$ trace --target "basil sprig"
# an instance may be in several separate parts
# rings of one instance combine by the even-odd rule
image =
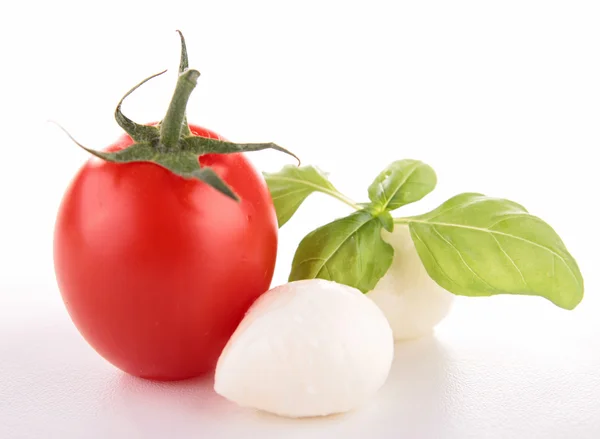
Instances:
[[[392,219],[390,212],[421,199],[435,189],[437,176],[431,167],[418,160],[400,160],[391,164],[378,175],[368,189],[370,202],[357,204],[337,190],[322,172],[313,166],[296,167],[287,165],[280,172],[265,174],[281,228],[293,215],[312,192],[323,192],[355,208],[355,212],[322,226],[311,232],[302,240],[294,256],[289,280],[322,278],[353,286],[365,293],[372,290],[389,268],[393,258],[393,248],[381,238],[381,229],[392,231],[395,224],[407,225],[419,256],[430,277],[449,292],[464,296],[488,296],[500,294],[534,295],[544,297],[563,309],[574,309],[583,298],[584,286],[582,275],[575,260],[552,227],[517,203],[476,193],[464,193],[451,198],[432,211],[418,216]]]

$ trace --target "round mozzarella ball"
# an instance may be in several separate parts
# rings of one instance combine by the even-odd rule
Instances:
[[[395,340],[401,340],[417,338],[432,332],[434,327],[449,313],[454,299],[454,295],[441,287],[429,277],[419,257],[411,237],[408,226],[395,224],[394,231],[390,233],[384,230],[381,237],[394,248],[394,256],[392,264],[387,273],[382,277],[373,290],[367,294],[380,308],[386,316],[393,331]]]
[[[253,304],[224,349],[217,364],[214,387],[217,393],[240,405],[290,417],[305,417],[322,416],[349,411],[357,407],[376,392],[384,383],[389,373],[393,357],[393,337],[391,329],[381,310],[359,290],[334,282],[318,279],[291,282],[274,288],[263,295]]]

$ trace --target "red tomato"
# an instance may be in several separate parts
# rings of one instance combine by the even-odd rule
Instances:
[[[239,196],[241,201],[237,203],[204,183],[196,180],[186,180],[153,163],[116,164],[93,158],[85,164],[70,185],[61,204],[55,228],[54,255],[56,276],[64,302],[75,325],[90,345],[110,363],[130,374],[148,379],[175,380],[197,376],[213,370],[223,347],[254,300],[269,288],[274,270],[277,247],[277,221],[271,198],[263,178],[242,154],[201,156],[201,163],[212,167]],[[203,137],[220,138],[216,133],[191,125],[192,133]],[[133,141],[125,134],[117,143],[107,149],[113,151],[129,146]]]

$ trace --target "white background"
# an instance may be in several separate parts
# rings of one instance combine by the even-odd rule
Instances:
[[[600,341],[597,213],[598,177],[596,155],[600,139],[600,5],[594,1],[287,2],[120,2],[118,7],[106,2],[11,2],[0,14],[0,112],[2,128],[0,166],[0,438],[172,438],[203,437],[342,437],[475,438],[600,438]],[[240,410],[212,393],[210,379],[160,386],[122,375],[100,358],[81,340],[63,308],[53,277],[52,234],[56,209],[66,185],[87,157],[47,120],[59,121],[82,143],[100,149],[121,133],[111,115],[119,98],[136,82],[167,67],[170,73],[146,85],[127,101],[123,111],[139,122],[161,119],[173,89],[180,44],[174,29],[181,29],[187,39],[191,65],[203,73],[188,108],[188,118],[234,141],[274,141],[298,153],[305,164],[315,164],[328,172],[336,186],[357,200],[364,200],[369,182],[388,162],[402,158],[422,159],[438,171],[438,190],[405,213],[422,212],[465,190],[516,200],[554,226],[579,262],[586,282],[586,296],[575,312],[562,311],[543,299],[512,297],[477,299],[461,298],[434,338],[400,345],[390,379],[376,398],[354,413],[329,419],[296,422]],[[281,232],[280,254],[274,285],[285,281],[296,244],[312,228],[347,212],[345,206],[315,194]],[[250,156],[260,170],[275,170],[290,161],[281,154],[266,152]]]

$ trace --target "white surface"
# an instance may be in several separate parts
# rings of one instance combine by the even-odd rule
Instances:
[[[90,438],[236,438],[259,434],[263,438],[323,438],[344,437],[460,439],[502,438],[595,439],[600,431],[600,346],[597,319],[591,301],[573,313],[562,312],[540,301],[489,300],[461,301],[439,330],[436,338],[399,344],[388,381],[373,400],[356,411],[337,417],[313,420],[289,420],[238,408],[213,392],[211,379],[166,384],[152,383],[122,374],[100,359],[74,331],[53,290],[48,289],[32,301],[17,299],[2,302],[0,353],[0,438]]]
[[[0,166],[0,438],[132,438],[263,437],[288,437],[459,438],[600,438],[600,319],[598,237],[598,161],[594,158],[600,144],[600,4],[596,1],[511,1],[329,2],[305,1],[292,6],[287,2],[150,2],[89,3],[57,1],[38,4],[13,2],[0,17],[1,62],[0,115],[3,127]],[[370,404],[350,415],[330,419],[294,422],[240,410],[213,394],[208,381],[156,385],[122,375],[97,356],[79,337],[62,307],[53,278],[51,246],[54,215],[65,186],[86,156],[45,120],[58,120],[86,145],[101,148],[120,132],[111,115],[120,96],[140,79],[168,67],[170,73],[139,90],[123,107],[129,116],[142,122],[161,118],[171,93],[178,55],[177,27],[187,36],[191,63],[203,73],[188,112],[190,119],[238,141],[272,140],[293,150],[304,160],[329,171],[335,184],[353,198],[364,199],[367,185],[387,163],[400,158],[422,159],[433,166],[439,177],[438,189],[422,203],[406,208],[406,214],[427,210],[463,190],[515,199],[555,227],[579,262],[586,282],[586,298],[574,312],[561,311],[542,299],[508,297],[459,301],[434,340],[399,345],[389,382]],[[346,212],[346,208],[315,195],[283,229],[275,285],[285,280],[296,243],[312,228]],[[262,170],[273,170],[290,161],[284,156],[269,152],[253,154],[253,160]]]

